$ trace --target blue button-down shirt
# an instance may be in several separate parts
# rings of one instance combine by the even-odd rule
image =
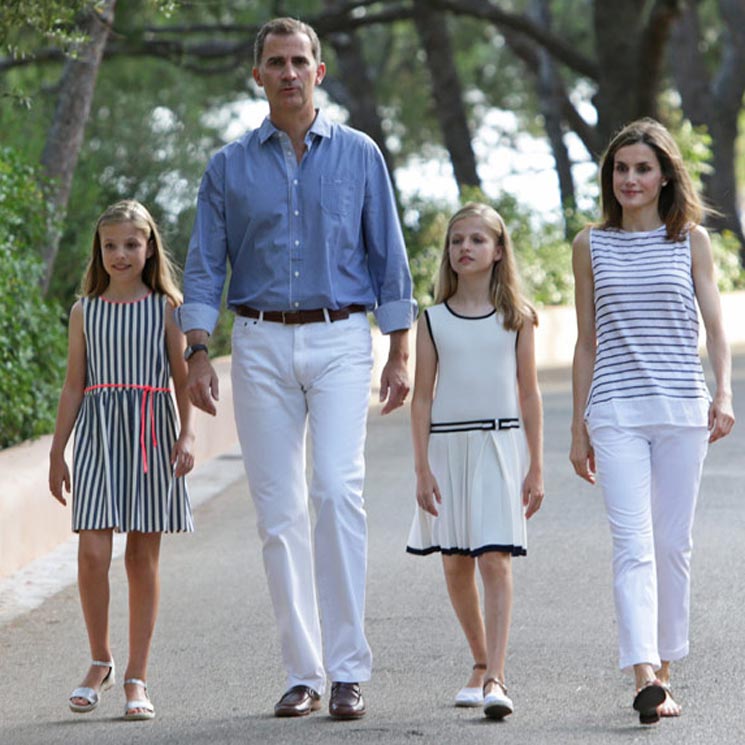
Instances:
[[[337,309],[352,304],[362,304],[374,312],[382,333],[409,328],[416,315],[409,268],[393,192],[382,155],[372,140],[361,132],[330,121],[319,111],[305,138],[307,149],[299,164],[289,137],[266,118],[260,127],[221,149],[210,161],[200,186],[196,217],[184,273],[185,304],[177,311],[182,330],[202,329],[211,333],[217,321],[228,261],[232,269],[227,298],[229,309],[243,304],[261,310]]]

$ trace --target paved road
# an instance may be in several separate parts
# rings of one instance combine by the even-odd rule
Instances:
[[[504,723],[487,722],[478,711],[456,710],[450,703],[472,664],[446,597],[438,558],[410,557],[403,550],[413,507],[413,478],[406,411],[384,418],[372,413],[368,439],[370,542],[368,632],[375,655],[374,679],[364,687],[370,714],[359,722],[334,722],[322,711],[305,720],[275,720],[270,714],[284,682],[254,527],[254,516],[236,455],[228,455],[210,465],[223,477],[232,473],[236,480],[197,510],[197,533],[165,538],[162,565],[162,605],[152,658],[150,685],[158,719],[147,724],[120,721],[124,697],[119,686],[104,695],[101,706],[89,716],[69,714],[65,701],[87,665],[86,642],[75,587],[67,587],[36,609],[0,626],[0,745],[131,743],[199,745],[301,743],[524,743],[530,745],[658,743],[726,745],[745,742],[745,710],[742,705],[745,675],[745,573],[743,569],[745,420],[731,437],[712,448],[706,466],[695,534],[692,654],[679,668],[675,685],[686,708],[682,719],[640,729],[630,709],[631,680],[616,669],[616,647],[610,587],[609,540],[599,493],[572,476],[567,458],[570,407],[568,374],[564,371],[542,376],[546,416],[547,497],[543,510],[531,521],[529,557],[515,561],[516,602],[507,675],[517,712]],[[112,567],[113,648],[117,660],[124,665],[126,646],[126,586],[121,558]],[[736,401],[745,402],[745,356],[736,358]]]

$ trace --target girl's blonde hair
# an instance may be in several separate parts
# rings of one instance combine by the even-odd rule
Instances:
[[[504,221],[497,211],[488,205],[481,203],[471,202],[466,204],[450,218],[446,232],[436,288],[435,302],[440,303],[455,295],[458,284],[458,276],[451,266],[449,251],[452,228],[459,221],[465,218],[474,217],[481,219],[497,245],[502,247],[502,257],[493,266],[490,281],[490,300],[498,312],[502,316],[504,328],[510,330],[519,330],[526,321],[537,326],[538,320],[536,311],[523,295],[511,240]]]
[[[654,152],[659,162],[662,174],[667,183],[662,188],[659,196],[658,209],[660,219],[666,224],[668,240],[680,240],[693,225],[700,224],[705,214],[711,212],[702,203],[683,161],[679,148],[667,129],[653,118],[642,118],[627,125],[614,136],[601,160],[601,200],[603,219],[601,228],[620,228],[622,224],[622,208],[613,191],[613,178],[615,155],[620,148],[640,143],[649,146]]]
[[[152,250],[151,256],[146,260],[142,275],[143,282],[152,290],[167,296],[176,307],[184,301],[177,282],[175,266],[162,240],[156,222],[144,205],[135,200],[123,200],[110,206],[101,214],[96,224],[91,255],[81,287],[81,295],[89,297],[97,297],[103,294],[109,285],[110,278],[103,266],[101,242],[99,230],[105,225],[129,222],[144,233]]]

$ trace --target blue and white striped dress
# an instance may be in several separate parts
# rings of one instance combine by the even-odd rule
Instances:
[[[82,299],[87,362],[85,395],[76,422],[74,453],[72,522],[74,531],[113,528],[118,531],[165,532],[193,531],[193,524],[185,478],[174,478],[169,456],[176,440],[177,416],[169,388],[169,368],[165,337],[165,317],[167,297],[152,292],[138,301],[125,303],[107,301],[102,297]]]
[[[618,229],[592,229],[590,235],[597,343],[595,366],[584,417],[594,426],[604,424],[631,426],[667,424],[686,426],[706,426],[710,398],[698,351],[698,317],[691,268],[690,239],[688,233],[680,240],[667,240],[665,225],[653,231],[629,232]]]

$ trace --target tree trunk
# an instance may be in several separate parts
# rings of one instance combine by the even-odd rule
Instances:
[[[59,87],[57,106],[41,158],[41,163],[44,175],[48,179],[47,194],[56,214],[60,219],[64,218],[69,198],[73,177],[83,140],[85,127],[89,114],[99,68],[113,19],[116,0],[105,0],[90,6],[84,21],[84,25],[88,38],[79,48],[75,57],[70,57],[65,63]],[[45,294],[48,288],[59,246],[60,230],[54,227],[50,232],[43,256],[45,268],[42,287]]]
[[[360,47],[361,41],[356,31],[346,33],[335,33],[329,36],[328,40],[334,50],[339,63],[339,78],[337,85],[325,85],[335,99],[349,111],[349,125],[366,133],[376,142],[382,153],[395,189],[394,159],[387,145],[381,119],[376,106],[376,92]]]
[[[740,253],[741,262],[745,267],[745,235],[739,215],[737,186],[735,170],[735,145],[738,134],[738,119],[745,87],[745,8],[739,0],[720,0],[719,4],[724,27],[721,41],[722,47],[721,64],[712,79],[700,51],[701,34],[696,5],[689,2],[683,17],[676,27],[673,36],[675,63],[673,67],[685,114],[695,126],[705,125],[711,137],[712,171],[703,176],[704,194],[708,201],[720,214],[710,216],[706,223],[718,231],[729,230],[736,235],[742,247]]]
[[[394,158],[387,146],[381,118],[377,108],[377,98],[373,78],[370,74],[362,49],[362,40],[356,31],[351,31],[330,33],[327,38],[334,50],[338,61],[339,73],[338,81],[329,80],[331,93],[335,100],[347,109],[351,126],[366,133],[375,141],[382,153],[396,192],[394,172]],[[332,11],[338,9],[340,0],[324,0],[324,7]]]
[[[593,4],[593,21],[598,62],[598,89],[593,101],[598,113],[598,132],[603,146],[607,145],[613,134],[621,127],[638,116],[637,93],[639,86],[639,70],[638,65],[643,12],[646,0],[596,0]]]
[[[545,130],[553,153],[559,184],[562,211],[567,238],[571,238],[576,231],[576,226],[572,218],[576,210],[576,198],[569,154],[564,141],[564,131],[562,121],[563,95],[561,83],[553,59],[545,49],[539,49],[537,87],[540,111],[543,117]],[[532,0],[531,13],[541,25],[550,31],[551,23],[551,12],[548,0]]]
[[[481,183],[477,173],[476,160],[471,141],[471,136],[463,103],[462,89],[453,57],[453,53],[444,15],[438,11],[433,11],[426,0],[415,0],[415,22],[418,34],[426,54],[432,85],[432,93],[435,105],[436,114],[445,145],[450,155],[455,178],[460,190],[465,186],[473,186],[480,187]]]

